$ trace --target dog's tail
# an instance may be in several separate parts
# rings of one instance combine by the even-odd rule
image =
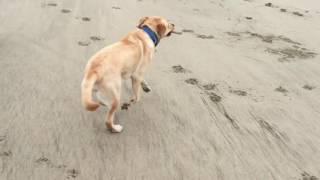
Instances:
[[[97,75],[95,74],[93,74],[89,76],[85,76],[82,82],[81,87],[81,96],[83,106],[89,111],[95,111],[99,106],[99,104],[93,101],[92,98],[92,93],[93,87],[97,79]]]

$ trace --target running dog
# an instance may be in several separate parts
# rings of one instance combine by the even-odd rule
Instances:
[[[92,97],[93,87],[97,87],[99,92],[106,97],[108,97],[110,105],[106,115],[106,127],[113,132],[121,132],[123,128],[120,124],[114,124],[114,114],[120,105],[121,85],[121,80],[131,78],[132,84],[132,97],[130,103],[131,104],[138,102],[140,98],[140,90],[142,85],[145,90],[151,90],[144,81],[144,76],[154,55],[155,48],[162,38],[169,36],[174,30],[174,24],[170,23],[164,18],[157,16],[151,16],[149,17],[144,17],[140,19],[136,29],[132,31],[119,41],[102,49],[91,57],[86,66],[83,80],[81,86],[81,97],[83,106],[90,111],[94,111],[99,107],[102,102],[95,102]]]

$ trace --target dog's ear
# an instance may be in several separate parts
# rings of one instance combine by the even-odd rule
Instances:
[[[156,28],[157,33],[161,38],[165,36],[166,28],[164,24],[161,23],[157,25]]]
[[[144,23],[148,18],[149,17],[144,17],[140,19],[138,24],[137,27],[140,28],[142,27]]]

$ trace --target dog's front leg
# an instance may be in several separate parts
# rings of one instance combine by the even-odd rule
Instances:
[[[133,76],[131,77],[132,83],[132,88],[133,92],[132,97],[130,101],[131,103],[135,103],[139,101],[140,99],[140,92],[142,80],[140,78]]]

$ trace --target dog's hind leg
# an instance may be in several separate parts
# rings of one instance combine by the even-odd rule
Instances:
[[[121,132],[123,128],[122,126],[118,124],[114,124],[114,117],[115,113],[119,107],[120,103],[121,85],[121,80],[117,81],[116,81],[111,84],[110,83],[108,84],[103,85],[105,93],[106,92],[107,92],[110,98],[110,105],[106,115],[106,127],[112,131],[113,132],[117,132],[117,133]]]

